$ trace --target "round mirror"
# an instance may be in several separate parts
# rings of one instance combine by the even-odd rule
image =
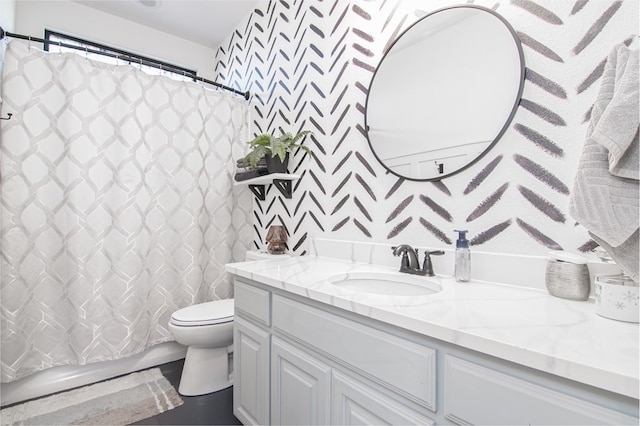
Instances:
[[[392,173],[411,180],[439,180],[467,168],[489,151],[506,130],[516,111],[524,84],[524,58],[520,42],[511,26],[500,16],[491,10],[476,6],[464,5],[438,10],[422,18],[402,33],[382,58],[370,84],[365,113],[365,125],[370,145],[376,157]]]

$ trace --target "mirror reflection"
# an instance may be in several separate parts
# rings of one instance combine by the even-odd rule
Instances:
[[[438,180],[463,170],[484,155],[502,135],[510,123],[519,102],[524,82],[524,63],[521,45],[513,30],[504,19],[491,10],[475,6],[458,6],[437,11],[421,19],[403,33],[384,56],[372,79],[368,94],[365,117],[369,143],[378,160],[395,175],[415,180]]]

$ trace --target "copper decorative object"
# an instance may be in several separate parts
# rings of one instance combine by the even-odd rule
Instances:
[[[271,254],[284,254],[286,250],[287,235],[285,230],[283,226],[279,225],[270,226],[266,238],[267,243],[268,241],[267,251]]]

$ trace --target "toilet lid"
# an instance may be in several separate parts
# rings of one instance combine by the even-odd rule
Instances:
[[[226,299],[202,303],[190,306],[179,310],[173,313],[171,317],[171,323],[180,326],[199,326],[223,323],[233,321],[234,311],[234,299]]]

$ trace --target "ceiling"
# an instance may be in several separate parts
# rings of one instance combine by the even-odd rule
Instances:
[[[239,24],[256,8],[268,4],[268,0],[75,0],[76,2],[101,11],[123,18],[212,48],[217,48],[235,28]]]

